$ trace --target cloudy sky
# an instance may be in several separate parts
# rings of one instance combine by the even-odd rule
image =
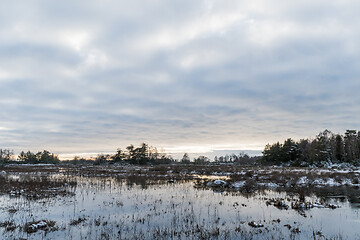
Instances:
[[[20,1],[14,0],[2,4],[0,11],[0,148],[36,151],[46,149],[59,154],[111,152],[130,143],[139,144],[145,142],[171,152],[196,152],[226,149],[250,149],[261,150],[265,144],[291,137],[296,139],[313,136],[326,128],[341,134],[347,129],[358,129],[360,113],[360,28],[359,1],[347,0],[290,1],[286,0],[262,1],[223,0],[219,1],[167,0],[130,1],[114,0],[69,0],[57,1],[35,0]]]

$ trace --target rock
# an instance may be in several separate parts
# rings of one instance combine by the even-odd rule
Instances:
[[[212,187],[224,187],[228,185],[229,184],[225,181],[221,180],[213,180],[215,181],[211,181],[206,184],[207,186]]]

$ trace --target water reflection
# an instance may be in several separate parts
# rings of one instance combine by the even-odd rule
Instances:
[[[358,232],[359,216],[359,197],[357,189],[307,189],[279,190],[259,189],[253,192],[239,191],[222,188],[200,187],[193,181],[177,180],[170,182],[166,179],[150,179],[145,176],[132,175],[121,177],[83,177],[55,175],[46,177],[25,177],[12,178],[18,182],[19,189],[25,189],[28,184],[32,189],[65,190],[74,194],[48,196],[46,200],[39,198],[28,198],[21,194],[15,197],[4,191],[0,197],[0,234],[7,239],[21,238],[32,239],[64,239],[70,236],[74,239],[117,239],[121,238],[150,239],[167,239],[171,238],[186,239],[192,238],[219,239],[307,239],[317,237],[356,239],[360,237]],[[290,208],[281,208],[265,204],[270,199],[283,199],[289,206],[289,199],[316,202],[324,201],[341,207],[336,209],[322,208],[307,208],[305,216]],[[49,222],[56,223],[54,227],[47,231],[41,228],[30,234],[24,232],[23,226],[37,226]],[[258,228],[254,223],[264,226]],[[10,180],[2,179],[4,183]]]

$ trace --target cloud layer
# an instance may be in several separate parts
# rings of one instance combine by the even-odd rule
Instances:
[[[360,96],[360,71],[359,60],[360,54],[359,3],[355,1],[270,1],[191,1],[187,0],[131,1],[30,1],[13,1],[0,8],[0,148],[40,150],[47,149],[60,153],[100,152],[112,151],[127,144],[145,142],[170,150],[203,149],[261,149],[264,144],[290,137],[298,138],[311,136],[326,128],[340,133],[349,128],[359,128]]]

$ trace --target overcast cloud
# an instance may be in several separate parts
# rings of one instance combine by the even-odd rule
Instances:
[[[232,149],[260,149],[268,142],[281,141],[288,137],[299,138],[310,137],[327,128],[335,132],[343,133],[347,129],[358,129],[360,108],[360,28],[359,1],[346,0],[292,1],[284,0],[264,1],[202,1],[178,0],[120,1],[110,0],[18,1],[5,2],[0,9],[0,148],[35,151],[45,149],[58,153],[107,152],[131,143],[138,144],[144,141],[169,151],[188,151]]]

